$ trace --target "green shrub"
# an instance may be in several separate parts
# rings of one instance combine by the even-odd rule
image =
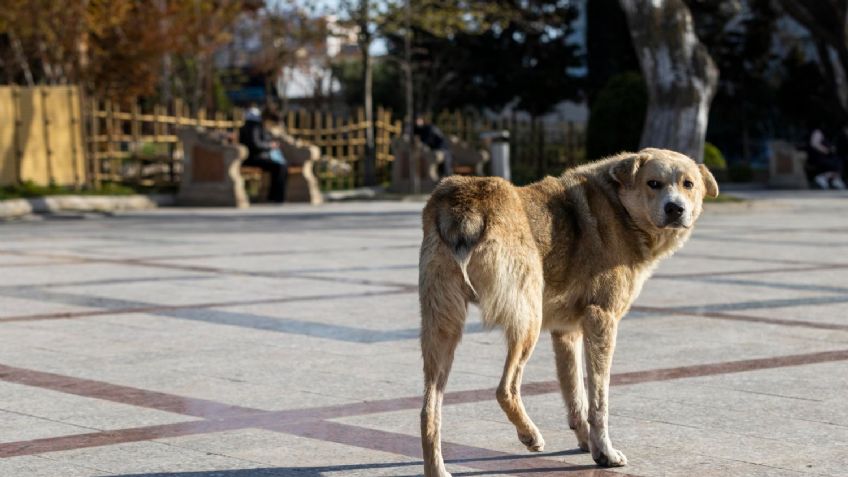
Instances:
[[[627,72],[612,77],[600,91],[591,106],[590,115],[587,127],[586,152],[587,159],[592,160],[627,150],[634,151],[638,149],[648,102],[647,90],[641,75],[635,72]]]
[[[128,186],[109,182],[102,183],[100,189],[84,188],[77,189],[70,186],[64,186],[50,185],[46,186],[38,185],[31,181],[26,181],[18,185],[0,187],[0,200],[27,198],[33,198],[57,195],[131,195],[140,192]]]
[[[747,163],[739,163],[731,165],[728,169],[728,176],[731,182],[752,182],[754,174],[752,167]]]
[[[714,145],[708,142],[706,142],[704,146],[704,163],[711,171],[726,170],[727,166],[726,160],[720,150]]]

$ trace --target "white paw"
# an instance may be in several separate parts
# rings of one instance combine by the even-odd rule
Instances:
[[[606,451],[594,450],[592,452],[593,459],[596,463],[598,465],[602,467],[616,467],[625,466],[627,463],[627,457],[621,452],[609,446]]]
[[[537,429],[534,433],[525,435],[519,433],[518,436],[520,441],[532,452],[540,452],[544,450],[545,445],[545,441],[540,432]]]

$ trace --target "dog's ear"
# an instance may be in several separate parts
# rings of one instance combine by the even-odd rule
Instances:
[[[627,156],[613,164],[609,171],[611,178],[624,187],[632,187],[637,173],[639,169],[648,158],[648,156],[644,154],[634,154]]]
[[[719,188],[717,183],[714,177],[707,167],[703,164],[698,164],[698,167],[702,176],[706,191],[706,195],[710,197],[715,198],[719,195]]]

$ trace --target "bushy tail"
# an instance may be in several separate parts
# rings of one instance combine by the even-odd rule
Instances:
[[[444,210],[439,213],[438,218],[437,229],[440,237],[450,249],[460,268],[465,282],[477,298],[477,293],[470,280],[467,269],[474,247],[479,243],[485,228],[485,219],[481,213],[466,210],[461,213],[455,213],[449,210]]]

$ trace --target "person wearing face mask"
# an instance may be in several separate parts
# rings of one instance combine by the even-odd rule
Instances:
[[[278,144],[269,131],[274,125],[279,123],[280,117],[275,113],[268,110],[260,112],[258,107],[250,107],[245,116],[245,122],[239,131],[239,142],[248,148],[248,158],[243,162],[243,166],[257,167],[270,174],[271,178],[271,183],[268,200],[279,204],[285,201],[286,183],[288,175],[288,166]]]

